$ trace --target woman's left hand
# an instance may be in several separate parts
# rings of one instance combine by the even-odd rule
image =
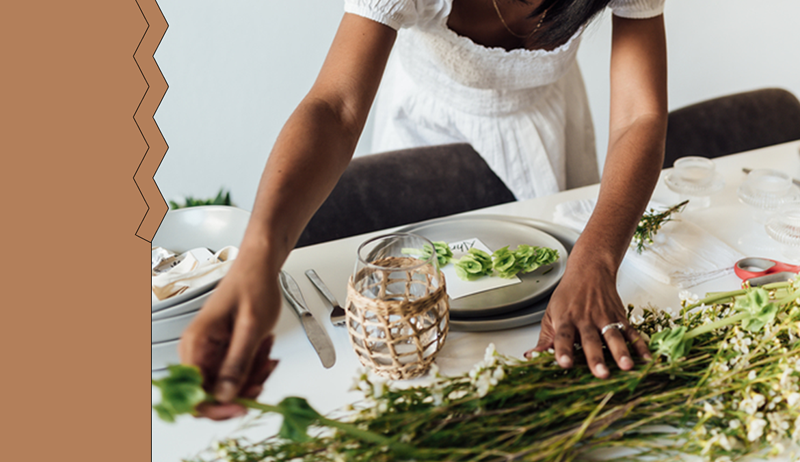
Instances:
[[[574,346],[580,342],[591,371],[597,378],[607,378],[610,374],[604,360],[603,342],[607,345],[620,369],[629,370],[635,365],[625,341],[630,343],[637,355],[647,360],[651,359],[649,349],[642,337],[628,322],[626,312],[616,289],[616,270],[591,259],[572,255],[562,280],[554,292],[542,321],[538,344],[532,351],[542,352],[553,347],[557,362],[561,367],[568,368],[574,364]],[[602,333],[605,326],[617,326],[608,328]]]

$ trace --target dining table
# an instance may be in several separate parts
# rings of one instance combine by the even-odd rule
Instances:
[[[274,334],[272,356],[279,361],[258,400],[265,403],[276,403],[289,396],[303,397],[322,414],[330,413],[362,398],[362,393],[353,389],[354,380],[364,370],[351,346],[346,327],[334,326],[329,320],[330,310],[304,273],[313,268],[342,304],[346,298],[348,277],[353,273],[357,248],[369,238],[395,231],[398,227],[299,248],[292,251],[283,267],[297,282],[310,310],[331,338],[336,354],[336,361],[332,368],[324,368],[293,311],[285,300]],[[697,225],[744,255],[787,261],[783,247],[767,235],[761,212],[739,200],[736,191],[748,175],[741,169],[776,169],[800,179],[800,140],[715,158],[716,171],[724,177],[724,188],[711,196],[707,207],[688,207],[680,217]],[[212,442],[233,434],[259,440],[277,433],[282,419],[276,415],[265,415],[256,420],[254,414],[222,422],[183,416],[174,423],[164,423],[152,412],[152,460],[156,462],[173,462],[192,457],[211,446]],[[500,353],[519,357],[536,345],[541,326],[537,323],[497,331],[469,332],[451,330],[435,361],[442,375],[463,374],[483,358],[487,346],[492,342]],[[626,257],[619,269],[617,287],[623,303],[640,307],[649,306],[675,310],[680,308],[679,288],[660,282],[633,268]],[[517,201],[464,213],[465,216],[480,214],[502,215],[552,221],[556,206],[567,201],[597,198],[599,183],[529,200]],[[741,287],[741,280],[732,272],[689,288],[690,292],[703,296],[706,292],[732,290]],[[679,203],[681,196],[667,187],[663,178],[673,169],[664,169],[650,200],[667,205]],[[423,384],[430,379],[423,377],[407,381],[406,385]],[[154,404],[160,401],[159,391],[153,387],[152,400]],[[785,454],[778,459],[792,460],[792,456]]]

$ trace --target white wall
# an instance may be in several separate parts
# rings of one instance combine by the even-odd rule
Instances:
[[[179,199],[188,194],[197,197],[213,196],[222,187],[231,190],[235,204],[250,210],[263,166],[282,125],[313,82],[342,14],[342,0],[244,0],[225,2],[214,0],[158,0],[169,26],[155,57],[170,86],[155,118],[170,147],[155,178],[166,199]],[[800,0],[768,0],[760,3],[749,0],[667,0],[666,17],[668,38],[670,109],[725,94],[772,86],[783,87],[800,96]],[[603,161],[607,142],[608,66],[610,47],[610,18],[608,14],[590,28],[583,41],[578,57],[586,80],[598,139],[598,155]],[[369,125],[356,154],[368,153]]]
[[[770,0],[759,2],[744,0],[666,0],[665,19],[667,34],[669,81],[668,89],[670,110],[708,99],[732,93],[768,87],[780,87],[791,91],[800,99],[800,0]],[[607,12],[585,35],[578,56],[586,83],[595,125],[598,153],[602,166],[608,141],[609,67],[611,28],[611,14]]]

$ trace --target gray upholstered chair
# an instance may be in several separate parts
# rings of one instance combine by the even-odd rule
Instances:
[[[474,149],[469,144],[453,144],[403,150],[355,158],[348,167],[331,194],[312,218],[299,239],[298,247],[402,225],[513,201],[515,197]]]
[[[673,111],[669,113],[664,167],[671,167],[677,158],[688,156],[699,156],[711,158],[785,142],[800,139],[800,101],[791,93],[786,90],[771,88],[730,95],[702,102]]]

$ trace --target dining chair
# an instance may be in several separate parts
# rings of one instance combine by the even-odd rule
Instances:
[[[516,197],[469,144],[462,143],[406,149],[354,158],[328,198],[314,215],[301,235],[296,248],[355,235],[514,201]]]
[[[725,96],[701,102],[669,112],[664,163],[664,168],[671,167],[677,158],[689,156],[698,156],[712,158],[800,139],[800,101],[789,91],[776,88],[768,88]]]

